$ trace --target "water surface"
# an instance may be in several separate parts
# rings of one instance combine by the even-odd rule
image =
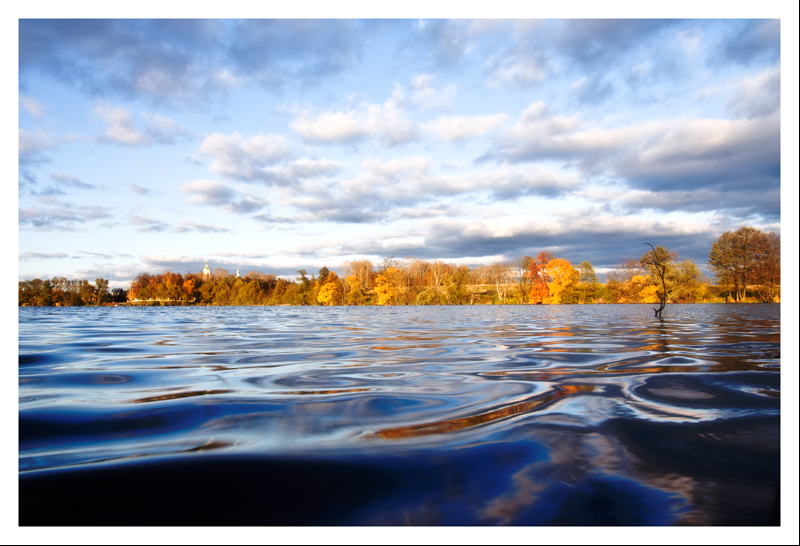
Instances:
[[[730,305],[669,305],[661,321],[645,305],[569,306],[32,308],[19,309],[19,423],[20,523],[66,525],[216,525],[220,524],[335,525],[775,525],[780,459],[780,306]]]

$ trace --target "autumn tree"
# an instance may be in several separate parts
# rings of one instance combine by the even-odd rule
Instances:
[[[530,261],[528,275],[530,283],[529,299],[530,303],[537,304],[545,303],[549,296],[548,281],[547,277],[546,264],[540,264],[537,260]]]
[[[340,305],[344,298],[344,290],[339,278],[335,271],[329,271],[324,276],[325,281],[321,285],[316,300],[324,305]]]
[[[425,286],[425,280],[431,265],[424,260],[417,259],[412,256],[407,258],[407,270],[408,276],[411,281],[411,285],[415,287],[421,287]]]
[[[440,286],[442,285],[443,278],[448,272],[448,266],[440,260],[437,260],[427,266],[426,281],[427,286],[431,288],[437,300],[438,299]]]
[[[352,277],[357,280],[358,288],[365,290],[374,286],[374,267],[371,261],[365,259],[363,260],[356,260],[344,262],[342,268],[352,291],[355,282],[350,280]]]
[[[537,304],[546,303],[550,296],[548,285],[549,279],[547,272],[547,264],[556,258],[553,253],[548,251],[542,251],[530,262],[528,275],[531,285],[529,296],[530,302]]]
[[[470,279],[470,271],[469,267],[465,265],[461,265],[454,269],[451,274],[445,276],[443,280],[444,284],[444,294],[448,305],[462,304],[465,300],[467,291],[466,287],[469,283]]]
[[[668,300],[677,303],[693,303],[701,300],[705,294],[705,287],[701,281],[702,277],[701,271],[693,260],[688,259],[679,262],[676,260],[668,263],[666,278],[666,283],[669,293]]]
[[[733,285],[732,298],[736,301],[741,301],[745,299],[749,283],[755,285],[762,284],[762,280],[766,280],[772,286],[777,276],[775,265],[779,265],[780,260],[779,247],[779,239],[776,235],[771,236],[755,228],[744,226],[734,232],[726,231],[713,243],[708,262],[711,269],[715,272],[718,282]],[[771,275],[763,276],[766,269],[770,269]],[[772,264],[765,269],[764,263]]]
[[[598,279],[595,271],[592,265],[589,261],[585,260],[578,266],[579,280],[579,287],[581,295],[580,302],[584,303],[588,300],[593,303],[597,293],[598,283]]]
[[[46,279],[42,282],[40,290],[37,299],[37,306],[54,306],[52,285],[51,281]],[[83,281],[86,282],[88,285],[88,281]]]
[[[375,292],[377,296],[377,305],[397,304],[400,275],[400,271],[394,267],[388,267],[375,278]]]
[[[513,263],[517,280],[517,288],[520,305],[526,303],[528,293],[530,289],[530,277],[528,273],[530,270],[530,265],[534,258],[526,255],[516,259]]]
[[[646,272],[642,265],[640,260],[630,258],[624,260],[614,269],[610,270],[607,274],[607,287],[613,298],[616,303],[634,303],[639,301],[638,295],[643,287],[641,280],[634,280],[638,277],[642,277],[647,278]]]
[[[501,262],[493,262],[488,269],[491,281],[495,286],[497,296],[499,303],[504,304],[506,300],[508,289],[508,282],[511,275],[511,269],[508,264]]]
[[[774,302],[779,295],[778,290],[781,280],[781,267],[780,263],[781,251],[781,244],[780,237],[773,232],[768,232],[759,240],[757,250],[758,256],[758,264],[755,269],[755,274],[758,281],[757,294],[760,301],[765,302]]]
[[[546,264],[546,274],[548,278],[548,291],[549,295],[546,303],[554,304],[569,303],[573,302],[573,295],[575,287],[580,278],[579,274],[567,260],[559,258],[555,258]]]
[[[183,281],[182,288],[183,293],[182,297],[183,301],[190,302],[196,301],[197,293],[196,294],[197,278],[189,278]]]
[[[101,278],[97,278],[95,284],[96,303],[100,304],[105,303],[109,298],[109,290],[108,292],[109,281],[105,279]]]
[[[346,282],[349,289],[345,295],[345,299],[348,305],[362,305],[366,303],[367,298],[365,293],[361,286],[362,281],[360,276],[354,274],[347,277]]]
[[[319,270],[318,275],[318,282],[320,287],[325,284],[330,273],[328,268],[324,266]]]

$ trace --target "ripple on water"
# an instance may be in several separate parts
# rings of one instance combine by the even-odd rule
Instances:
[[[780,409],[780,315],[778,306],[670,306],[664,321],[653,320],[648,306],[527,306],[351,308],[205,308],[19,309],[19,466],[23,472],[128,464],[149,464],[176,457],[192,461],[204,456],[313,457],[395,457],[391,472],[419,472],[425,483],[415,504],[396,498],[390,508],[417,523],[451,521],[490,523],[576,522],[563,514],[593,513],[583,503],[643,499],[654,490],[658,499],[680,499],[663,522],[695,523],[748,521],[752,514],[730,500],[741,491],[763,496],[779,462],[773,445]],[[699,446],[709,447],[725,477],[711,483],[700,465],[684,465],[680,458]],[[743,477],[731,461],[747,464],[754,452],[760,454],[754,473]],[[365,508],[359,521],[390,521]],[[467,519],[450,518],[442,511],[448,502]],[[716,444],[731,441],[729,460]],[[482,485],[483,476],[494,476],[491,487]],[[659,433],[676,443],[661,446]],[[679,459],[652,455],[661,449]],[[650,499],[652,509],[663,501]]]

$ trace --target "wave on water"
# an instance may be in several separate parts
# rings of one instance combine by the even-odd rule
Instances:
[[[538,306],[35,308],[19,309],[19,471],[20,525],[779,525],[780,439],[780,305],[669,305],[662,320],[654,319],[648,305]]]

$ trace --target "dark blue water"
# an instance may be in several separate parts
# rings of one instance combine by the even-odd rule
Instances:
[[[19,420],[20,524],[32,525],[775,525],[780,474],[780,305],[668,305],[663,320],[654,319],[649,306],[589,306],[133,308],[19,308]]]

